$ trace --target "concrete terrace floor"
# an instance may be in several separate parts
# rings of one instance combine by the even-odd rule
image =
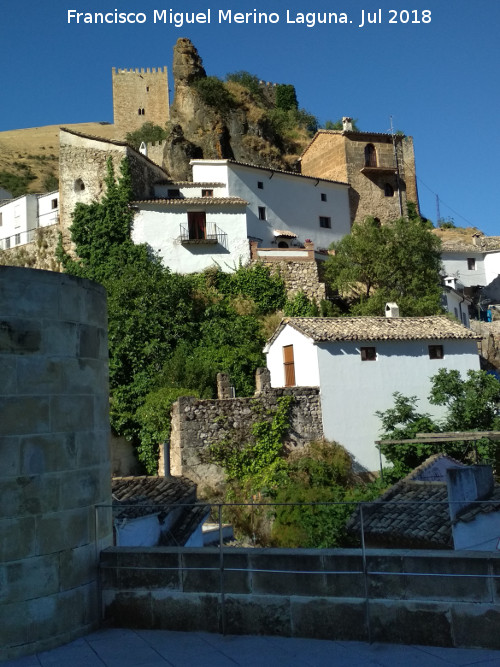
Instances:
[[[177,632],[156,630],[107,629],[98,631],[53,650],[1,663],[2,667],[180,667],[306,667],[316,667],[322,665],[332,665],[342,667],[380,666],[389,667],[444,667],[448,665],[500,666],[500,651],[477,649],[460,649],[353,642],[317,640],[268,636],[225,636],[200,632]]]

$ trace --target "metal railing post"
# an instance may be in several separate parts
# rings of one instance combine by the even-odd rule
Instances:
[[[360,515],[361,544],[362,552],[363,576],[364,580],[365,602],[365,614],[368,638],[369,643],[372,644],[371,624],[369,602],[369,593],[367,571],[367,564],[365,543],[364,534],[363,509],[363,503],[359,503]]]
[[[220,579],[220,589],[221,611],[221,626],[222,634],[226,635],[226,618],[224,586],[224,570],[223,547],[223,536],[222,513],[222,504],[219,504],[218,509],[219,533],[219,557]]]

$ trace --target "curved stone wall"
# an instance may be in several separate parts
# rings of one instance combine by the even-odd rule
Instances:
[[[105,289],[95,283],[61,274],[15,267],[0,267],[0,653],[0,660],[56,646],[94,628],[98,622],[97,561],[100,549],[111,544],[111,522],[95,519],[95,504],[111,502],[109,443],[107,318]]]

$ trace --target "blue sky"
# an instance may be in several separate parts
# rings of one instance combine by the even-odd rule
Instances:
[[[392,114],[394,127],[414,137],[421,211],[432,220],[436,220],[436,193],[440,198],[441,217],[452,218],[458,226],[475,225],[489,235],[500,235],[500,207],[497,201],[500,145],[500,88],[499,83],[500,55],[500,2],[496,0],[416,0],[410,1],[363,0],[265,2],[261,0],[232,1],[196,0],[169,4],[150,1],[70,0],[36,3],[32,0],[24,5],[8,2],[2,7],[2,38],[0,48],[4,66],[1,76],[2,103],[0,114],[0,130],[89,121],[112,121],[111,68],[171,66],[173,45],[179,37],[189,37],[197,47],[208,74],[224,77],[226,73],[245,69],[267,81],[295,84],[300,104],[323,122],[349,114],[358,119],[361,130],[387,132]],[[142,12],[148,17],[145,24],[107,25],[67,23],[67,13],[71,8],[79,12]],[[154,9],[181,12],[204,12],[211,8],[212,23],[176,27],[153,22]],[[280,21],[272,25],[218,23],[218,11],[230,9],[234,12],[260,11],[279,14]],[[345,12],[352,23],[308,26],[287,22],[287,9],[292,19],[299,13]],[[371,14],[381,8],[383,23],[359,27],[362,9]],[[422,10],[431,10],[431,23],[411,23],[422,19]],[[393,15],[411,22],[387,23]]]

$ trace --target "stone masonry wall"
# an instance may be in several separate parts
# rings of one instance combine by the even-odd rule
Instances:
[[[126,133],[140,128],[146,121],[164,127],[169,118],[169,93],[167,68],[118,69],[112,68],[113,102],[114,125],[124,137]]]
[[[18,266],[60,272],[60,265],[55,256],[55,252],[58,242],[59,225],[54,225],[40,228],[35,231],[35,238],[32,242],[7,250],[0,251],[0,265],[11,266]]]
[[[96,523],[95,504],[111,502],[111,478],[109,448],[107,313],[105,289],[93,282],[53,272],[0,266],[0,661],[62,644],[95,628],[98,622],[97,561],[99,551],[112,543],[111,521],[104,516]]]
[[[173,406],[171,421],[170,462],[172,475],[186,476],[201,486],[216,487],[224,481],[224,473],[220,467],[205,460],[209,445],[230,437],[235,437],[243,443],[248,439],[252,426],[255,422],[262,421],[266,412],[277,407],[277,398],[284,396],[291,396],[295,398],[291,412],[291,427],[285,442],[286,446],[292,448],[302,446],[309,441],[323,436],[319,389],[315,387],[303,387],[299,388],[284,388],[267,390],[250,398],[202,400],[191,397],[180,398]]]

